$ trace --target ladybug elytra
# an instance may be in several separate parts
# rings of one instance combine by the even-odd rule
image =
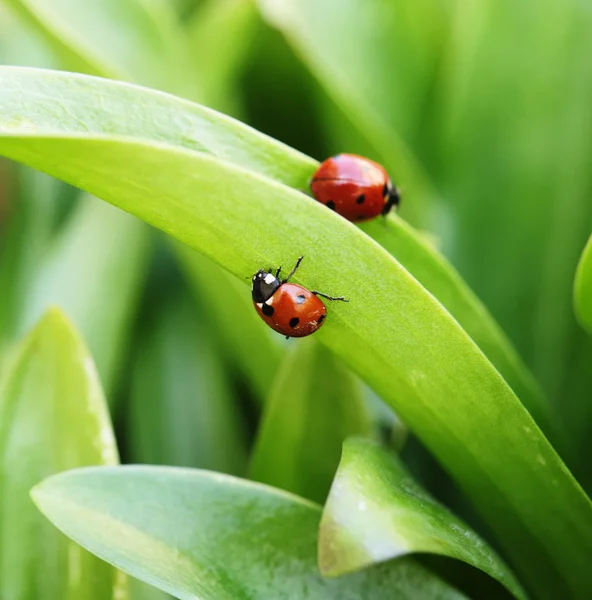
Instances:
[[[312,177],[310,187],[315,199],[350,221],[357,222],[369,220],[381,214],[386,215],[393,207],[397,207],[400,202],[400,193],[392,183],[385,169],[377,163],[369,159],[353,154],[339,154],[322,162]]]
[[[302,255],[286,279],[280,280],[281,267],[273,274],[270,269],[266,271],[261,269],[252,276],[252,297],[255,308],[260,317],[274,330],[287,338],[294,337],[305,337],[317,331],[323,324],[327,313],[325,304],[320,300],[319,296],[329,300],[349,301],[343,297],[332,297],[317,291],[310,291],[303,287],[289,282],[303,259]]]

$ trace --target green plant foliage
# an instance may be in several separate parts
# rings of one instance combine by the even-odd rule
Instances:
[[[446,13],[442,0],[419,0],[411,3],[374,0],[350,0],[346,3],[322,2],[315,0],[258,0],[261,11],[271,24],[282,32],[347,118],[350,126],[358,130],[394,174],[405,182],[405,190],[414,198],[414,202],[424,206],[435,198],[436,194],[423,168],[410,149],[410,142],[420,126],[428,99],[432,77],[445,31]]]
[[[438,155],[434,175],[446,200],[447,220],[441,230],[444,250],[507,332],[568,425],[582,467],[589,473],[592,405],[589,401],[592,384],[592,341],[578,325],[573,314],[571,289],[578,258],[590,233],[592,218],[591,186],[590,101],[592,94],[592,73],[588,57],[592,54],[592,13],[588,2],[487,0],[480,2],[460,0],[453,3],[455,25],[445,61],[445,76],[440,81],[439,124],[431,139]]]
[[[130,441],[132,461],[153,464],[200,467],[228,473],[242,474],[246,463],[246,445],[244,428],[225,369],[206,323],[199,320],[199,308],[182,298],[170,298],[159,304],[161,310],[150,323],[138,346],[134,369],[130,402]]]
[[[236,368],[240,371],[242,378],[249,383],[257,398],[262,400],[266,395],[272,380],[271,374],[276,372],[281,362],[281,348],[276,337],[263,322],[254,310],[250,295],[245,293],[244,285],[208,258],[197,253],[184,245],[175,243],[174,248],[188,283],[199,303],[203,305],[208,315],[213,316],[214,327],[221,340],[222,349]]]
[[[530,373],[503,332],[482,304],[459,275],[434,247],[403,221],[395,217],[382,222],[376,221],[362,224],[361,228],[393,255],[425,288],[433,294],[456,319],[502,375],[541,427],[549,434],[556,434],[557,424],[552,422],[551,413],[548,403],[536,381]]]
[[[401,598],[411,600],[460,599],[464,597],[412,561],[405,559],[335,580],[322,579],[316,565],[316,549],[320,507],[289,494],[231,477],[202,471],[156,467],[120,467],[76,470],[47,480],[32,490],[34,501],[51,521],[67,534],[119,568],[184,600],[291,599],[352,600]]]
[[[12,84],[3,79],[0,153],[53,174],[129,211],[211,258],[241,279],[267,263],[282,264],[303,253],[309,259],[295,279],[307,287],[335,291],[350,297],[350,303],[330,308],[327,324],[316,336],[382,396],[454,476],[500,540],[519,573],[541,597],[576,596],[592,586],[592,575],[587,562],[592,543],[587,533],[592,525],[592,509],[590,502],[506,383],[451,315],[397,261],[360,230],[306,196],[268,178],[211,155],[153,141],[109,135],[115,117],[127,104],[126,93],[150,96],[154,93],[75,76],[55,75],[4,69]],[[249,143],[223,148],[228,156],[254,157],[254,162],[274,164],[287,180],[289,172],[302,185],[305,160],[264,137],[249,136]],[[72,101],[64,111],[67,94],[56,104],[38,103],[39,110],[23,112],[24,81],[50,95],[54,78],[66,80],[73,90],[84,85],[94,86],[97,102],[91,106]],[[203,134],[210,142],[251,130],[212,115],[195,106],[192,113],[211,117]],[[96,105],[104,87],[118,87],[117,101],[97,112]],[[159,94],[160,110],[172,115],[179,101]],[[127,113],[130,126],[137,123],[143,104],[137,101]],[[158,128],[158,117],[150,105],[151,134]],[[290,158],[297,158],[292,172]]]
[[[45,249],[45,255],[38,265],[33,278],[21,301],[20,314],[21,330],[29,328],[49,306],[56,305],[63,309],[79,328],[93,353],[102,382],[107,390],[111,390],[120,370],[122,357],[128,342],[130,323],[145,276],[148,256],[148,230],[143,223],[91,196],[84,195],[66,225]],[[105,310],[105,297],[109,297],[109,310]]]
[[[54,473],[80,466],[118,463],[117,452],[106,405],[93,362],[78,335],[62,313],[54,309],[49,311],[17,349],[0,388],[0,597],[14,600],[35,600],[39,598],[58,598],[66,600],[110,600],[115,597],[124,598],[122,590],[113,590],[124,583],[120,575],[110,567],[64,537],[43,519],[29,498],[29,489],[41,479]]]
[[[575,280],[574,299],[575,312],[582,326],[592,333],[592,236],[588,241],[581,258],[578,267]]]
[[[250,465],[250,478],[294,493],[314,501],[324,502],[326,498],[339,461],[342,443],[348,435],[371,435],[370,420],[358,381],[330,352],[312,339],[301,341],[286,358],[274,381],[267,399]]]
[[[83,129],[98,133],[106,133],[146,138],[209,154],[262,174],[296,189],[307,191],[307,182],[318,163],[280,143],[218,113],[164,94],[126,85],[56,73],[41,72],[37,70],[5,68],[0,75],[2,85],[0,125],[12,132],[32,128],[39,133],[55,134]],[[426,288],[439,299],[467,331],[511,384],[529,410],[545,424],[550,420],[543,400],[530,376],[483,306],[478,302],[452,268],[409,227],[396,218],[381,229],[380,223],[365,225],[365,229],[383,243]],[[200,266],[191,266],[186,253],[181,260],[189,272],[199,272]],[[86,107],[99,102],[103,109],[103,119]],[[61,99],[59,107],[38,100],[45,96]],[[126,103],[145,109],[131,112],[121,109]],[[244,337],[250,335],[253,328],[248,328]],[[72,99],[64,106],[67,97]]]
[[[424,491],[408,474],[398,458],[371,441],[352,438],[345,442],[341,462],[323,513],[319,536],[319,564],[323,574],[334,576],[358,570],[373,564],[411,553],[434,553],[461,560],[487,573],[502,583],[518,598],[526,598],[517,581],[497,554],[472,530]]]
[[[186,74],[191,68],[189,42],[182,29],[177,26],[174,16],[165,4],[142,0],[100,0],[89,3],[81,3],[77,0],[5,0],[7,4],[48,42],[64,66],[76,71],[118,79],[128,80],[180,93],[189,93],[193,79],[187,79]]]

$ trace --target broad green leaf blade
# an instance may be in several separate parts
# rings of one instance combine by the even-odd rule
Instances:
[[[507,384],[448,312],[396,260],[360,230],[306,196],[262,176],[209,155],[153,142],[85,134],[78,123],[78,132],[50,135],[14,132],[0,137],[0,152],[84,188],[155,225],[212,259],[243,280],[261,266],[286,264],[302,253],[308,258],[295,280],[310,288],[348,296],[351,303],[329,307],[328,323],[315,335],[375,389],[395,410],[452,474],[497,535],[519,572],[547,598],[592,588],[592,573],[585,558],[592,552],[592,541],[586,532],[592,527],[592,505]],[[7,120],[22,119],[17,110],[19,99],[14,99]],[[288,161],[283,159],[284,172],[289,172]],[[262,144],[253,150],[261,156]],[[94,111],[87,121],[98,118]]]
[[[234,120],[194,104],[157,92],[119,83],[68,74],[30,69],[3,68],[0,72],[0,130],[17,133],[21,130],[52,134],[71,132],[113,133],[168,142],[177,146],[210,154],[257,172],[302,191],[308,191],[307,183],[318,162]],[[510,345],[504,338],[484,307],[466,287],[444,258],[424,243],[420,236],[397,218],[381,229],[379,222],[363,227],[382,244],[433,294],[437,297],[466,330],[510,383],[529,410],[545,424],[549,419],[545,415],[546,410],[530,374],[521,365]],[[87,107],[96,105],[102,106],[101,113],[96,113]],[[128,103],[136,108],[131,112],[121,108]]]
[[[129,437],[132,462],[205,468],[221,472],[240,474],[244,472],[247,456],[245,426],[225,368],[213,340],[214,332],[210,330],[198,305],[192,304],[182,297],[174,297],[159,301],[157,314],[147,322],[146,332],[140,337],[134,364],[130,403]]]
[[[77,0],[4,0],[12,9],[37,31],[41,38],[50,44],[65,67],[75,71],[112,78],[132,81],[182,94],[192,93],[194,79],[186,76],[191,69],[190,47],[182,29],[176,25],[174,16],[164,4],[157,4],[148,0],[96,0],[91,3],[81,3]]]
[[[90,550],[123,570],[184,600],[260,600],[284,598],[292,600],[376,600],[398,598],[412,600],[459,599],[463,597],[414,562],[406,559],[336,580],[322,579],[316,565],[316,549],[320,507],[284,492],[231,477],[204,471],[156,467],[122,467],[77,470],[51,478],[35,488],[31,494],[42,512],[60,529]]]
[[[582,325],[592,334],[592,237],[590,237],[581,257],[576,274],[574,292],[574,303],[576,315]]]
[[[286,358],[274,381],[267,400],[251,461],[249,473],[250,478],[294,493],[322,504],[326,498],[338,465],[343,441],[350,435],[371,435],[370,418],[357,380],[329,351],[312,339],[301,341]]]
[[[258,400],[262,403],[272,382],[271,374],[276,372],[280,365],[282,352],[276,336],[269,329],[253,309],[252,301],[249,295],[244,293],[244,285],[210,259],[197,253],[183,244],[174,243],[174,250],[188,283],[198,302],[204,305],[207,314],[212,317],[214,327],[221,340],[221,348],[228,353],[228,358],[250,385]],[[224,288],[224,293],[219,292]]]
[[[84,195],[65,227],[45,250],[45,256],[38,266],[22,300],[19,317],[21,331],[28,329],[49,306],[56,305],[65,310],[79,328],[95,357],[98,370],[106,389],[112,390],[120,370],[122,358],[128,341],[132,317],[146,273],[149,250],[148,228],[140,221],[88,195]]]
[[[48,524],[37,511],[29,497],[30,488],[49,475],[79,466],[118,463],[117,451],[105,402],[93,362],[77,334],[62,313],[54,309],[50,311],[19,346],[11,366],[5,374],[0,391],[0,597],[14,600],[35,600],[39,598],[58,598],[66,600],[110,600],[115,597],[114,586],[122,584],[113,569],[66,539]]]
[[[410,477],[399,458],[369,440],[351,438],[345,442],[341,462],[323,513],[319,535],[319,562],[321,570],[325,575],[337,576],[410,553],[433,553],[461,560],[483,571],[499,581],[519,599],[527,598],[519,584],[498,555],[475,532],[436,501]]]

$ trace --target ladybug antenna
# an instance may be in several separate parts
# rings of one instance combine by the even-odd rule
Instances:
[[[299,267],[304,257],[305,256],[300,256],[297,260],[297,261],[294,267],[288,276],[284,281],[285,282],[287,282],[295,273]]]

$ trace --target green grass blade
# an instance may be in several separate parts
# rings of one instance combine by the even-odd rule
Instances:
[[[180,296],[158,301],[158,313],[149,322],[145,334],[140,338],[134,363],[130,402],[129,439],[132,462],[204,468],[226,473],[243,474],[247,456],[245,429],[226,371],[212,339],[213,333],[200,315],[204,314],[198,307]]]
[[[345,442],[340,466],[324,509],[319,532],[319,562],[321,570],[325,575],[336,576],[411,553],[433,553],[461,560],[485,572],[500,582],[519,599],[527,598],[517,581],[498,555],[471,529],[436,501],[411,478],[397,456],[368,440],[351,438]]]
[[[453,475],[497,535],[517,569],[544,597],[579,593],[592,587],[592,573],[586,564],[592,544],[587,532],[592,525],[591,503],[498,372],[444,308],[395,259],[360,230],[306,196],[261,175],[205,154],[154,142],[86,133],[69,120],[70,133],[48,135],[56,120],[46,115],[45,127],[19,134],[14,128],[0,137],[0,152],[88,190],[146,220],[214,260],[243,280],[261,266],[286,264],[302,253],[308,257],[296,280],[310,288],[349,296],[350,303],[329,307],[328,323],[316,336],[376,390],[397,412]],[[105,112],[101,125],[93,108],[86,117],[79,101],[71,104],[81,120],[103,130],[112,125],[112,115]],[[278,151],[279,145],[255,136],[253,151],[256,158]],[[26,117],[14,108],[23,105],[1,102],[6,107],[3,128]],[[280,164],[283,174],[291,171],[286,154]],[[63,107],[58,107],[58,121],[64,117]],[[242,155],[248,154],[247,143],[243,141]],[[73,85],[85,78],[72,77]],[[249,130],[233,125],[235,132]]]
[[[358,382],[327,349],[311,339],[302,341],[286,358],[276,376],[268,397],[250,464],[249,475],[251,479],[283,489],[322,504],[326,498],[338,465],[343,441],[350,435],[369,435],[371,431],[370,420]]]
[[[29,489],[47,475],[80,466],[118,463],[117,450],[104,398],[92,360],[79,337],[62,313],[50,310],[18,348],[11,366],[5,374],[0,391],[0,597],[14,600],[32,600],[40,598],[59,598],[65,600],[111,600],[118,577],[114,570],[62,536],[41,517],[29,498]]]
[[[592,237],[590,237],[581,257],[577,270],[574,287],[574,306],[577,317],[582,326],[592,333]]]
[[[346,600],[406,598],[416,600],[457,599],[464,598],[417,564],[405,559],[337,580],[322,579],[316,565],[316,549],[320,507],[290,494],[231,477],[204,471],[155,467],[122,467],[78,470],[46,480],[32,491],[33,498],[45,515],[65,533],[119,568],[172,594],[182,600],[233,600],[289,598],[293,600]]]

